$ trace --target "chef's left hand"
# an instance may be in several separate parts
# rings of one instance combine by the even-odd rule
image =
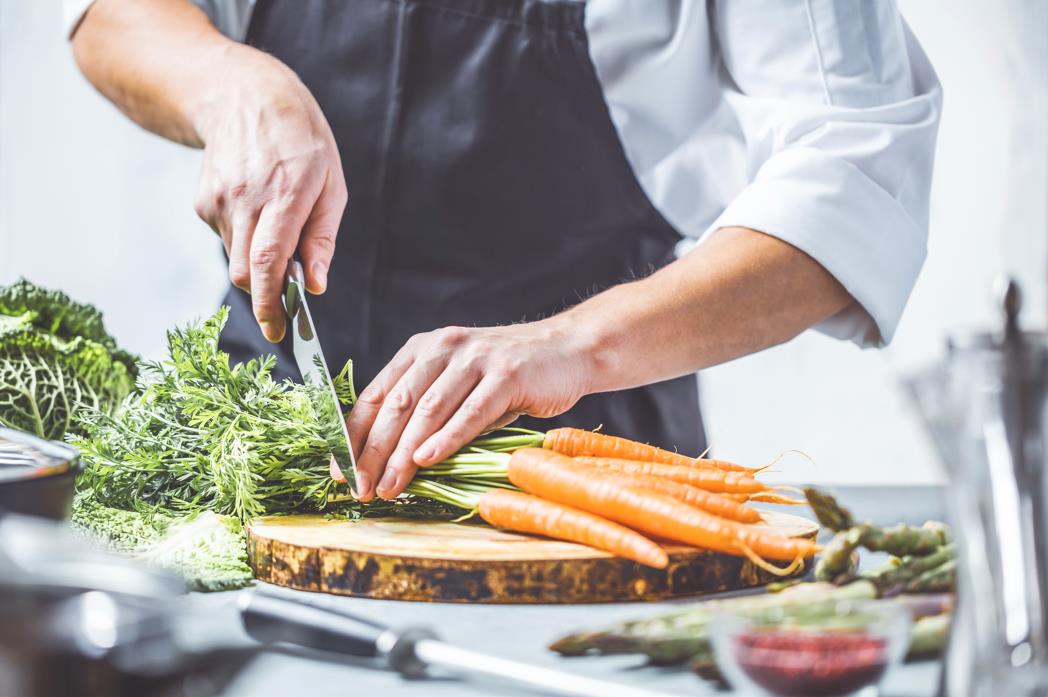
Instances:
[[[376,494],[389,500],[401,493],[413,477],[417,467],[432,465],[447,457],[484,431],[510,422],[522,413],[544,418],[565,412],[586,393],[590,352],[575,339],[558,316],[538,322],[486,328],[449,327],[413,336],[359,396],[347,420],[350,438],[358,458],[356,496],[366,502]]]

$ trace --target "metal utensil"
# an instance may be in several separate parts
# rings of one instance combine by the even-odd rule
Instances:
[[[365,618],[323,608],[304,602],[255,589],[242,591],[239,600],[242,621],[248,634],[265,643],[285,642],[372,660],[407,677],[424,677],[435,669],[466,677],[483,677],[530,688],[543,693],[584,697],[669,697],[665,694],[589,678],[562,671],[497,657],[452,645],[438,639],[435,633],[426,628],[393,629]]]
[[[356,462],[332,378],[320,344],[307,302],[303,270],[300,262],[292,259],[288,265],[284,298],[284,304],[288,316],[293,342],[293,354],[310,397],[312,405],[334,459],[341,473],[355,490],[356,482]]]
[[[907,381],[950,474],[948,493],[952,523],[958,540],[958,601],[940,693],[945,696],[983,697],[1006,694],[1027,697],[1048,695],[1048,433],[1048,334],[1023,330],[1018,323],[1022,299],[1015,281],[1002,281],[997,292],[1002,322],[997,330],[951,334],[945,361]]]

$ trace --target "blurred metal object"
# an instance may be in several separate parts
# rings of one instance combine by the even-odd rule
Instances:
[[[995,290],[1003,321],[995,331],[957,333],[950,336],[945,362],[909,379],[909,386],[950,474],[949,500],[954,529],[959,545],[959,601],[940,693],[947,696],[1048,695],[1048,492],[1045,407],[1048,397],[1048,338],[1044,333],[1023,331],[1019,324],[1022,295],[1014,280],[1003,279]]]
[[[0,694],[27,697],[55,697],[71,695],[86,697],[209,697],[216,693],[223,674],[229,674],[241,665],[243,649],[212,652],[196,649],[178,629],[189,619],[182,580],[127,559],[97,549],[66,526],[40,518],[7,514],[0,516]]]
[[[79,454],[76,449],[66,444],[44,440],[21,431],[0,427],[0,512],[6,511],[55,519],[66,518],[74,492],[75,477],[79,469]]]
[[[302,267],[299,261],[292,259],[288,265],[284,298],[284,304],[289,320],[289,329],[292,336],[293,354],[310,397],[312,405],[335,463],[352,488],[356,486],[356,461],[333,381],[321,347],[306,299],[307,294]]]
[[[289,597],[283,592],[241,591],[240,602],[242,620],[248,633],[262,642],[285,642],[372,660],[378,665],[411,678],[428,677],[432,671],[448,673],[468,679],[483,678],[545,694],[581,697],[603,697],[608,694],[623,697],[669,697],[664,693],[590,678],[567,672],[502,658],[456,646],[440,640],[432,630],[421,627],[394,629],[359,616],[329,610]]]

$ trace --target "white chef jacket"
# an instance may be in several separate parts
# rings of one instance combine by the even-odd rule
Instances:
[[[825,333],[866,346],[886,344],[891,339],[926,255],[930,180],[942,96],[937,76],[891,0],[586,0],[586,27],[590,51],[611,116],[635,174],[654,205],[686,240],[698,241],[717,228],[740,225],[780,238],[810,255],[839,280],[855,300],[848,308],[815,327]],[[225,35],[244,41],[255,0],[194,0]],[[65,0],[67,30],[72,32],[93,0]]]

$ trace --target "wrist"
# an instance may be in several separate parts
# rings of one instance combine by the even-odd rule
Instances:
[[[194,131],[199,145],[206,146],[213,135],[220,131],[231,110],[245,114],[272,109],[279,112],[282,102],[290,101],[288,96],[294,93],[298,80],[296,75],[280,61],[254,48],[222,37],[203,54],[202,68],[209,76],[206,80],[196,83],[196,87],[186,99],[187,119]]]
[[[618,367],[622,364],[618,357],[621,338],[616,331],[614,322],[603,321],[598,314],[583,306],[576,307],[544,320],[551,332],[551,339],[567,357],[582,395],[621,389]]]

